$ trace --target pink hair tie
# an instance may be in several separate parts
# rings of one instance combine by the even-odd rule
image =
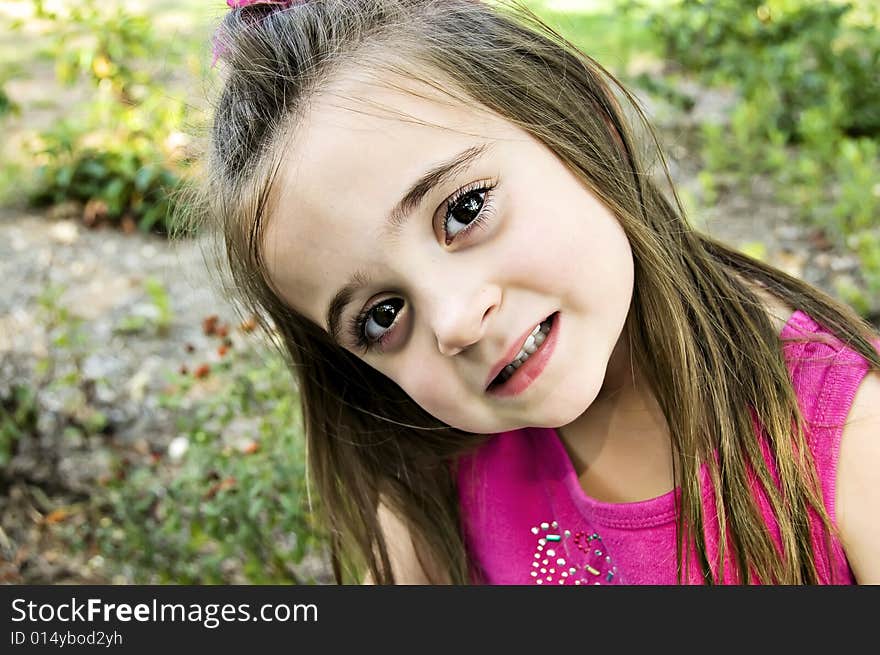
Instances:
[[[227,4],[230,8],[235,9],[253,5],[258,5],[262,4],[269,5],[279,5],[283,7],[287,7],[294,4],[298,4],[306,0],[227,0]]]
[[[239,9],[250,6],[262,5],[273,6],[278,9],[285,9],[298,4],[304,4],[309,0],[226,0],[226,4],[232,9]],[[226,50],[218,38],[220,32],[215,33],[213,40],[212,55],[213,53],[212,68],[216,65],[218,60]]]

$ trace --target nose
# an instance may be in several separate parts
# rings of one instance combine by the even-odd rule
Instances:
[[[447,356],[456,355],[483,338],[491,316],[500,304],[501,292],[499,287],[493,285],[483,287],[468,294],[455,294],[446,289],[442,299],[434,305],[433,315],[431,319],[440,353]]]

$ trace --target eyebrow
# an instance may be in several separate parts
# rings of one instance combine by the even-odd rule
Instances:
[[[437,187],[445,183],[471,166],[475,160],[484,155],[492,147],[487,142],[469,148],[449,159],[433,167],[415,181],[389,213],[386,220],[387,229],[383,237],[387,239],[396,237],[405,225],[407,220],[429,194]],[[354,294],[369,283],[369,277],[364,271],[356,271],[344,286],[339,289],[330,302],[326,314],[326,325],[329,333],[336,343],[340,345],[340,320],[345,307],[350,303]]]

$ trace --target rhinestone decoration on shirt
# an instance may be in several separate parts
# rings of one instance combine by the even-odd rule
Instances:
[[[530,575],[536,585],[553,584],[595,585],[606,584],[613,584],[617,582],[617,569],[608,553],[600,536],[594,532],[560,530],[557,521],[543,522],[531,528],[532,534],[536,536],[537,541],[531,568]],[[566,552],[572,548],[583,555],[573,555],[578,561],[566,557]]]

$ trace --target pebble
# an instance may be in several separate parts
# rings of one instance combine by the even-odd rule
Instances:
[[[177,436],[169,443],[167,451],[169,458],[176,463],[182,459],[189,447],[189,441],[187,437],[183,436]]]
[[[76,223],[71,220],[62,220],[52,225],[49,229],[48,233],[51,238],[61,244],[68,245],[73,244],[77,239],[79,235],[79,229]]]

